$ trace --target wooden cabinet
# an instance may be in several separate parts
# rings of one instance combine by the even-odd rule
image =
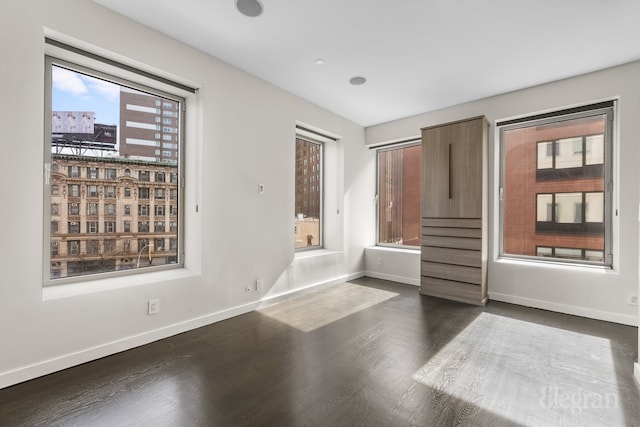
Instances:
[[[488,122],[484,116],[422,129],[422,154],[421,293],[484,306],[487,300],[487,187]]]

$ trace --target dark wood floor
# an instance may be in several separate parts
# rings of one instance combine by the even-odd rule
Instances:
[[[0,426],[443,426],[465,425],[482,426],[530,425],[535,426],[640,426],[639,392],[632,375],[633,362],[637,359],[637,328],[629,327],[495,302],[481,308],[420,296],[415,287],[367,278],[298,296],[267,308],[21,384],[0,390]]]

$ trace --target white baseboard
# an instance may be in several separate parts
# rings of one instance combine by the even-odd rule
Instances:
[[[356,273],[340,276],[326,281],[315,283],[299,288],[272,296],[268,296],[260,300],[205,315],[163,327],[82,350],[5,372],[0,372],[0,389],[104,357],[137,347],[162,339],[253,311],[259,308],[279,302],[298,294],[344,282],[353,278],[362,277],[365,273]]]
[[[347,275],[347,279],[345,280],[349,281],[364,277],[366,276],[366,273],[364,271],[361,271]]]
[[[557,312],[584,317],[616,323],[632,326],[638,326],[638,318],[635,316],[602,311],[546,301],[498,293],[489,292],[489,300],[499,301]]]
[[[392,281],[416,286],[420,287],[420,278],[417,279],[410,277],[396,275],[367,271],[365,276],[375,278]]]

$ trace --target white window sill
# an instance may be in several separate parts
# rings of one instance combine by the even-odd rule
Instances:
[[[414,248],[401,247],[379,246],[374,246],[370,247],[364,249],[366,250],[372,250],[390,252],[401,253],[416,254],[420,254],[420,250],[419,248],[413,249]]]
[[[304,250],[295,252],[295,259],[308,258],[314,257],[325,256],[335,254],[339,254],[342,252],[338,251],[321,248],[321,249]]]
[[[618,274],[618,272],[612,267],[600,265],[576,264],[572,263],[564,263],[560,261],[549,261],[533,259],[524,259],[503,257],[499,257],[494,261],[498,264],[513,265],[540,268],[558,269],[567,270],[586,271],[595,273],[606,274]]]
[[[62,299],[100,292],[159,283],[168,281],[177,280],[198,276],[198,274],[185,268],[176,268],[167,270],[103,279],[57,285],[51,285],[43,287],[42,292],[42,301]]]

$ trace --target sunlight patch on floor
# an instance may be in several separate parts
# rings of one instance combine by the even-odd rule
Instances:
[[[299,296],[283,302],[257,310],[261,313],[304,332],[310,332],[324,326],[358,312],[367,309],[394,297],[399,294],[391,292],[349,283],[344,283],[327,289]]]
[[[625,425],[625,415],[617,399],[618,387],[610,340],[597,337],[487,313],[482,313],[432,357],[413,375],[413,379],[433,389],[435,397],[444,400],[452,397],[468,402],[479,411],[488,411],[503,417],[509,416],[514,422],[529,425],[587,425]],[[514,420],[513,413],[519,414]]]

